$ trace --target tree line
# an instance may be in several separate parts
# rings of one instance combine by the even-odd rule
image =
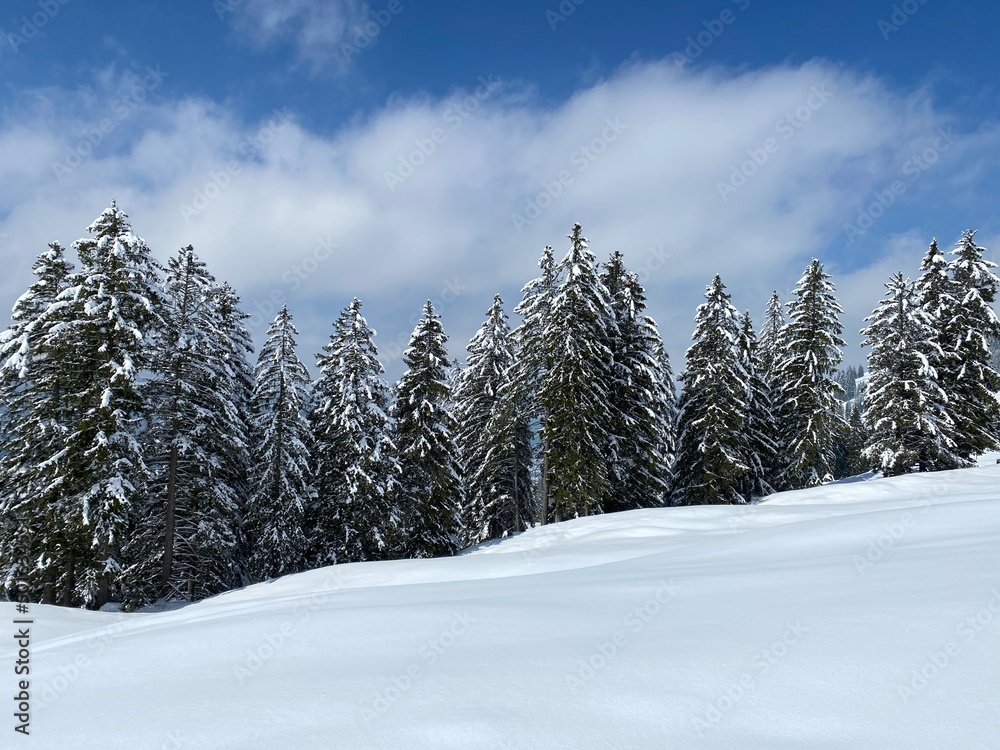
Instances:
[[[617,251],[600,264],[577,223],[561,260],[547,246],[514,311],[520,322],[513,328],[498,295],[469,344],[464,368],[450,359],[440,317],[428,301],[412,334],[399,383],[389,386],[359,300],[353,300],[335,320],[313,381],[297,350],[297,331],[288,309],[279,310],[255,359],[239,297],[230,285],[215,278],[189,245],[161,266],[114,202],[75,244],[78,271],[59,242],[50,244],[33,265],[35,280],[14,306],[11,325],[0,337],[0,564],[6,596],[91,609],[118,600],[129,610],[163,600],[204,598],[238,586],[325,565],[359,561],[443,556],[541,524],[579,516],[669,505],[752,502],[776,490],[804,487],[876,467],[887,474],[961,467],[997,444],[999,375],[992,368],[989,343],[1000,331],[991,307],[999,282],[968,231],[948,261],[933,242],[914,283],[895,275],[864,333],[871,352],[866,388],[843,406],[840,309],[830,277],[814,259],[784,305],[773,293],[759,328],[735,309],[719,276],[708,286],[675,395],[675,380],[655,322],[646,313],[646,292]]]

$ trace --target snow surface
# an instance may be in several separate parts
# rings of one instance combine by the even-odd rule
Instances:
[[[637,748],[1000,749],[1000,465],[975,469],[833,485],[777,495],[761,505],[650,510],[582,519],[543,528],[448,559],[345,565],[282,578],[173,611],[135,615],[84,612],[32,604],[32,737],[16,739],[33,748],[327,749],[332,748],[464,749]],[[1,641],[0,665],[13,664],[9,637]],[[12,671],[2,665],[6,694]],[[8,725],[2,747],[14,747]]]

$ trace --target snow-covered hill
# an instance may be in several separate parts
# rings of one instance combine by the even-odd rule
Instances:
[[[8,736],[2,747],[71,748],[295,749],[388,748],[403,750],[672,748],[989,749],[1000,748],[1000,465],[980,469],[836,485],[779,495],[758,506],[650,510],[578,520],[544,528],[454,558],[340,566],[281,579],[170,612],[130,616],[31,606],[31,739]],[[7,638],[0,664],[11,665],[16,657]],[[3,666],[4,694],[14,688],[11,668]]]

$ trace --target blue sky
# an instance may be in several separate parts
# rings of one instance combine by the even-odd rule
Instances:
[[[422,299],[438,302],[457,356],[498,290],[511,310],[545,243],[563,252],[571,222],[579,220],[601,258],[619,248],[643,278],[676,369],[681,368],[696,305],[713,273],[721,273],[738,305],[759,316],[771,288],[786,294],[813,255],[825,261],[843,297],[851,363],[862,361],[856,332],[893,270],[913,273],[931,236],[951,245],[964,228],[976,228],[989,248],[1000,235],[994,211],[998,172],[1000,62],[990,41],[1000,10],[988,2],[806,3],[729,0],[684,3],[528,2],[483,3],[334,0],[238,0],[114,3],[80,0],[9,0],[0,13],[0,257],[11,272],[0,283],[0,296],[10,304],[30,281],[31,260],[53,238],[69,245],[114,196],[161,260],[190,242],[218,276],[235,283],[260,335],[274,301],[287,302],[302,331],[302,355],[310,364],[338,311],[355,295],[363,299],[392,377],[399,375],[398,357]]]

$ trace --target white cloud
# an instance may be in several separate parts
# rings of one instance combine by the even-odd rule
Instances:
[[[554,107],[542,107],[524,88],[491,88],[471,75],[464,88],[443,99],[398,99],[328,138],[310,132],[291,118],[246,122],[224,107],[201,100],[170,101],[153,94],[60,184],[50,167],[100,114],[113,91],[88,96],[48,90],[41,99],[26,97],[16,119],[0,125],[0,232],[8,236],[0,249],[8,273],[0,282],[0,298],[12,302],[28,283],[33,256],[53,239],[72,242],[114,196],[161,259],[191,242],[217,275],[236,284],[249,311],[265,315],[272,295],[288,302],[299,323],[306,360],[324,343],[333,316],[356,294],[383,342],[406,342],[412,316],[427,297],[441,302],[456,356],[498,290],[512,309],[545,243],[564,251],[564,236],[577,219],[600,257],[620,248],[646,281],[651,305],[679,371],[704,285],[719,271],[738,304],[759,315],[773,287],[785,296],[812,255],[826,260],[847,306],[846,329],[853,332],[881,294],[880,283],[905,259],[894,244],[865,243],[871,258],[842,255],[844,222],[951,118],[931,107],[926,92],[897,96],[877,80],[822,63],[739,74],[716,71],[691,75],[665,63],[630,66]],[[920,187],[900,199],[896,217],[910,211],[901,204],[953,179],[997,134],[981,130],[962,137],[962,146],[921,177]],[[736,192],[720,198],[719,184],[762,148],[768,157]],[[905,269],[915,267],[935,227],[920,227]],[[519,226],[531,203],[547,204],[536,218]],[[328,260],[322,244],[331,241],[340,247]],[[820,104],[814,91],[830,93]]]
[[[234,9],[221,14],[231,19],[235,29],[260,49],[276,43],[294,43],[299,60],[309,64],[314,72],[326,67],[340,73],[346,68],[354,56],[352,52],[345,52],[340,44],[354,45],[354,35],[363,40],[374,41],[382,27],[368,15],[368,5],[360,0],[243,0],[239,2],[229,1]],[[376,22],[375,32],[364,32],[364,24]]]

